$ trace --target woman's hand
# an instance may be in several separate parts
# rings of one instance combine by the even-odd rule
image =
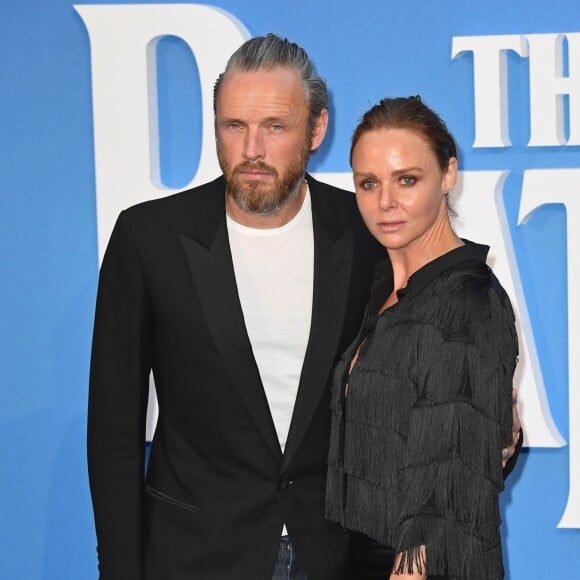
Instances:
[[[392,572],[389,580],[402,580],[406,579],[421,580],[426,580],[426,573],[421,573],[415,572],[412,574],[405,573],[403,574],[396,574]]]
[[[425,546],[421,545],[420,561],[418,566],[416,561],[412,564],[414,569],[413,573],[405,572],[398,574],[392,571],[390,575],[390,580],[426,580],[427,576],[426,571],[426,557]],[[401,559],[401,554],[397,554],[393,568],[394,571],[399,567]]]

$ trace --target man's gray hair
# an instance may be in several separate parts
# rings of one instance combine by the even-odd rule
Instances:
[[[316,121],[323,110],[328,108],[328,95],[325,81],[316,74],[312,63],[305,50],[296,44],[271,33],[266,36],[252,38],[244,43],[230,58],[223,73],[218,78],[214,87],[214,115],[216,115],[216,105],[218,92],[225,77],[229,72],[247,72],[261,70],[271,70],[277,68],[288,68],[296,71],[304,87],[306,99],[309,107],[309,118],[308,127],[310,136],[312,136]]]

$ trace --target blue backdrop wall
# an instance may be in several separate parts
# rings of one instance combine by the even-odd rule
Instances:
[[[217,174],[211,124],[211,88],[228,55],[246,38],[273,31],[305,46],[329,86],[332,98],[330,134],[309,167],[323,179],[350,187],[348,156],[350,133],[363,111],[383,96],[418,94],[445,119],[460,144],[462,179],[456,195],[459,214],[457,226],[468,237],[491,245],[494,264],[517,306],[522,346],[522,367],[518,381],[527,447],[502,497],[507,577],[513,580],[579,577],[580,562],[580,342],[580,262],[580,4],[573,0],[395,1],[216,0],[208,4],[153,2],[77,2],[61,0],[0,0],[0,316],[0,578],[33,580],[96,579],[95,541],[86,472],[85,422],[90,341],[99,259],[118,210],[134,202],[202,182]]]

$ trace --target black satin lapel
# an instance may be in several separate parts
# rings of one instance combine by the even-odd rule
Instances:
[[[234,386],[262,435],[275,457],[280,458],[281,452],[277,436],[267,400],[250,344],[239,299],[225,222],[222,221],[209,247],[184,235],[179,235],[193,276],[198,298],[201,304],[211,336]]]
[[[333,365],[342,328],[347,302],[353,255],[353,234],[351,230],[347,230],[334,241],[327,231],[315,226],[315,264],[314,275],[313,308],[309,341],[301,375],[298,392],[284,455],[283,469],[289,464],[297,450],[310,424],[327,384],[329,372]]]

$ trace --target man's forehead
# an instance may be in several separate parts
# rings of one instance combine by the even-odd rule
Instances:
[[[224,78],[218,94],[218,102],[228,102],[232,100],[248,100],[257,102],[280,101],[288,100],[294,104],[306,104],[306,97],[304,89],[298,74],[294,69],[282,67],[275,67],[244,71],[233,70],[228,72]]]

